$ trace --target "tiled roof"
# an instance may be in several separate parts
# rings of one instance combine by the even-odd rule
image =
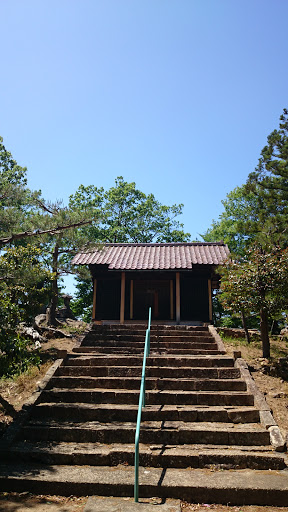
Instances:
[[[223,243],[202,243],[157,243],[135,244],[131,243],[107,244],[100,249],[94,249],[90,251],[79,253],[73,258],[72,263],[78,265],[107,265],[109,270],[153,270],[192,269],[192,265],[219,265],[223,263],[229,255],[229,248]]]

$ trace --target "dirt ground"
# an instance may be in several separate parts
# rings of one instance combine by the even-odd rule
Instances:
[[[79,336],[71,339],[52,339],[43,345],[42,349],[44,362],[39,369],[34,368],[24,375],[12,380],[0,380],[0,394],[9,404],[0,404],[0,434],[9,424],[41,380],[52,363],[58,356],[60,351],[65,350],[70,351],[75,344],[79,344]],[[263,392],[284,437],[288,432],[288,382],[279,377],[267,375],[266,370],[268,361],[261,358],[261,349],[258,342],[254,342],[249,346],[239,340],[224,340],[228,354],[232,354],[236,350],[241,350],[242,356],[248,363],[251,373],[259,389]],[[83,512],[89,497],[36,496],[26,493],[0,493],[0,512]],[[287,512],[288,507],[238,506],[233,506],[214,504],[190,504],[182,502],[182,512],[203,512],[207,511],[220,512]],[[275,340],[270,343],[274,359],[288,355],[288,342],[284,340]]]
[[[78,497],[72,496],[68,497],[54,496],[35,496],[28,493],[0,493],[0,512],[83,512],[89,497]],[[230,506],[215,504],[192,504],[181,502],[181,512],[270,512],[287,512],[287,507],[274,507],[268,506],[266,507],[253,505],[251,506]],[[141,510],[141,504],[135,505],[135,512]],[[155,512],[159,509],[155,506]]]
[[[42,358],[43,362],[39,368],[33,367],[24,374],[14,379],[0,379],[0,436],[16,415],[21,409],[23,405],[28,399],[39,384],[53,362],[60,356],[63,350],[71,351],[74,346],[79,343],[79,336],[72,338],[52,339],[42,345]]]
[[[281,357],[288,357],[288,339],[283,338],[271,339],[271,361],[269,362],[262,357],[261,347],[260,342],[255,341],[248,345],[244,341],[228,339],[224,341],[227,353],[232,355],[234,350],[240,350],[243,358],[245,359],[249,367],[250,372],[258,387],[265,396],[267,402],[272,411],[273,415],[281,430],[283,437],[286,438],[288,431],[288,373],[286,376],[287,381],[280,377],[270,375],[266,373],[269,365],[274,363]]]
[[[43,496],[41,495],[35,496],[28,493],[0,493],[0,512],[83,512],[88,499],[88,497],[78,497],[72,496],[68,497],[56,496]]]
[[[182,512],[207,512],[211,511],[216,512],[287,512],[287,507],[276,507],[266,506],[268,507],[254,505],[248,506],[230,506],[215,504],[190,504],[182,503]]]

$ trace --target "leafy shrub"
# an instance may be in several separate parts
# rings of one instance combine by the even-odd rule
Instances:
[[[35,342],[25,339],[25,337],[17,332],[17,326],[20,319],[21,321],[21,311],[18,305],[12,302],[10,298],[0,293],[0,376],[9,377],[19,374],[27,370],[30,365],[40,365],[40,358],[39,349],[35,349]]]
[[[12,377],[20,374],[26,371],[31,366],[39,366],[41,361],[40,357],[39,348],[35,348],[35,344],[33,341],[25,339],[22,335],[17,334],[7,337],[4,341],[2,337],[0,345],[1,352],[0,359],[0,377]]]

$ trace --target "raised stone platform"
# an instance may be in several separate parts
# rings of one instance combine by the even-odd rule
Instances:
[[[151,352],[147,361],[146,406],[143,410],[140,437],[140,481],[139,495],[144,498],[174,498],[197,502],[233,504],[288,505],[288,473],[284,442],[263,395],[258,391],[245,363],[241,358],[234,359],[226,355],[223,343],[213,327],[151,326]],[[134,478],[134,439],[140,384],[145,327],[140,325],[106,326],[95,326],[85,337],[80,347],[53,366],[37,393],[3,437],[0,448],[3,464],[0,468],[0,490],[5,491],[26,491],[51,494],[67,494],[132,497]]]

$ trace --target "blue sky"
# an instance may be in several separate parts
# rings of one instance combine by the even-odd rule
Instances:
[[[234,187],[245,182],[248,173],[254,169],[268,134],[277,126],[282,109],[288,106],[287,29],[288,1],[282,0],[8,0],[0,2],[1,82],[0,132],[6,146],[21,165],[28,167],[29,187],[41,190],[48,200],[63,199],[65,203],[80,184],[111,187],[116,177],[122,175],[126,181],[135,181],[138,188],[147,193],[153,192],[163,204],[184,203],[183,225],[195,240],[222,211],[221,201]]]

